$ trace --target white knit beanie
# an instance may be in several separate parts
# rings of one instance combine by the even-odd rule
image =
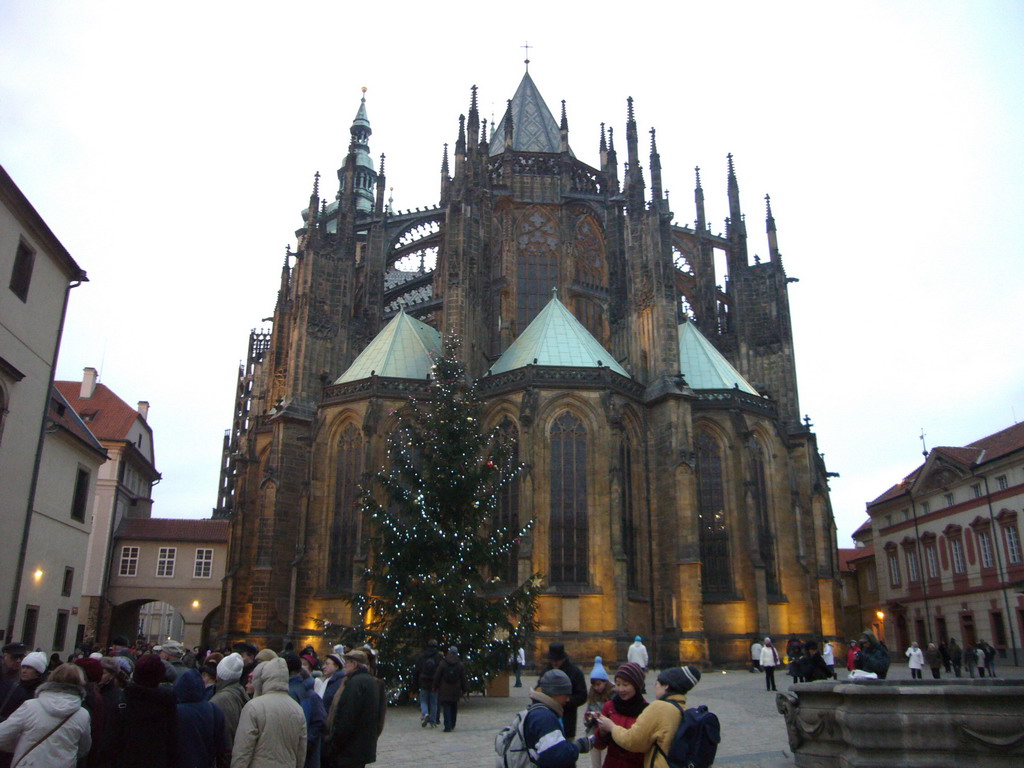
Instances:
[[[225,657],[217,664],[216,673],[217,679],[229,682],[235,682],[239,680],[244,666],[242,658],[238,653],[232,653]]]
[[[22,661],[21,666],[27,666],[36,670],[41,675],[46,671],[48,660],[44,652],[36,651],[26,655]]]

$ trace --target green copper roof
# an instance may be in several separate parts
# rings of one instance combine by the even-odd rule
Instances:
[[[334,382],[338,384],[368,378],[373,375],[396,378],[425,379],[434,363],[434,359],[442,354],[441,336],[438,331],[400,311],[378,334],[358,356],[349,368]]]
[[[549,302],[521,334],[492,366],[489,373],[496,374],[533,364],[547,366],[582,367],[606,367],[624,376],[630,376],[606,349],[588,331],[554,295]]]
[[[546,104],[529,74],[526,72],[512,99],[511,109],[513,130],[513,150],[521,152],[559,153],[561,149],[561,136],[559,126]],[[492,129],[489,144],[489,155],[494,156],[504,152],[504,137],[506,117],[503,115],[496,128]]]
[[[733,389],[738,386],[739,390],[755,395],[759,395],[755,389],[697,329],[693,323],[688,322],[679,325],[679,345],[680,371],[688,384],[693,390],[714,389]]]

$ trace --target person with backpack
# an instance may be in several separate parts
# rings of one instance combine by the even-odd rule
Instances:
[[[443,712],[444,726],[443,732],[451,732],[456,726],[459,699],[467,692],[467,683],[464,665],[459,658],[457,646],[450,646],[445,657],[438,665],[434,674],[434,689]]]
[[[645,691],[645,673],[638,664],[627,662],[617,670],[614,677],[615,689],[614,697],[603,706],[602,713],[614,723],[627,729],[631,728],[648,704],[642,695]],[[608,733],[598,729],[595,735],[595,750],[608,750],[603,768],[643,768],[643,754],[627,751],[612,740]]]
[[[594,747],[594,736],[582,736],[573,740],[566,739],[564,724],[564,709],[572,698],[573,685],[566,673],[558,669],[550,669],[542,675],[537,686],[530,694],[531,703],[526,710],[517,714],[512,724],[501,730],[494,741],[497,754],[496,768],[526,768],[534,766],[541,768],[570,768],[576,764],[580,755],[587,753]]]
[[[586,681],[582,672],[571,660],[567,654],[563,643],[551,643],[548,649],[548,662],[540,673],[541,678],[548,671],[552,669],[558,669],[566,673],[572,684],[572,692],[570,700],[564,707],[564,714],[565,736],[571,739],[575,737],[577,724],[577,709],[587,701],[587,688]]]
[[[430,640],[422,654],[418,660],[414,669],[414,678],[417,682],[419,693],[419,701],[421,713],[421,727],[436,727],[439,723],[439,704],[437,694],[433,687],[434,675],[441,661],[439,645],[436,640]]]
[[[597,656],[594,661],[594,665],[590,675],[591,684],[583,717],[586,733],[591,735],[596,729],[596,717],[598,713],[602,712],[606,704],[611,700],[613,692],[612,685],[604,666],[601,657]],[[602,768],[606,754],[596,749],[590,752],[591,768]]]
[[[643,765],[649,768],[673,768],[677,765],[687,765],[681,755],[678,763],[675,759],[680,747],[696,749],[703,746],[696,737],[693,744],[675,744],[686,710],[686,694],[699,682],[701,675],[700,670],[693,666],[668,668],[659,673],[655,687],[656,699],[645,708],[629,729],[617,724],[611,718],[601,715],[598,719],[599,728],[619,746],[628,751],[644,754]],[[711,763],[690,761],[697,768]]]

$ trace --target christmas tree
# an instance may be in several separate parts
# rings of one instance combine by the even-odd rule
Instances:
[[[514,439],[503,429],[482,430],[482,408],[473,382],[468,379],[450,341],[432,369],[426,393],[398,412],[399,426],[390,439],[390,466],[376,474],[361,495],[361,512],[373,521],[372,562],[366,573],[366,591],[349,598],[364,621],[361,631],[368,636],[381,661],[378,671],[394,686],[416,685],[411,676],[415,658],[432,638],[458,647],[469,678],[479,686],[506,667],[513,652],[524,644],[535,626],[534,612],[541,581],[536,573],[520,583],[508,582],[510,555],[531,526],[511,526],[499,512],[501,492],[524,470],[516,458]]]

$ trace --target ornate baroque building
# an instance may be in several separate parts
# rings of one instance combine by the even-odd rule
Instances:
[[[336,195],[323,200],[317,175],[294,250],[286,252],[272,329],[253,331],[239,379],[233,425],[226,438],[217,515],[232,521],[224,599],[226,636],[271,644],[316,642],[320,619],[357,623],[342,597],[363,588],[362,569],[373,555],[372,534],[354,506],[362,473],[382,467],[397,408],[420,389],[443,336],[455,336],[470,374],[478,378],[491,425],[502,425],[516,437],[519,457],[529,468],[502,500],[503,520],[535,525],[509,563],[510,575],[545,574],[536,649],[555,639],[567,642],[575,655],[622,659],[634,634],[642,634],[658,660],[741,661],[752,639],[767,634],[836,635],[838,563],[826,471],[808,421],[800,421],[787,285],[770,207],[767,212],[768,260],[750,263],[737,177],[729,156],[727,232],[714,236],[706,221],[699,169],[696,178],[694,227],[673,225],[653,130],[645,175],[632,99],[627,104],[624,163],[619,163],[613,130],[601,126],[598,167],[580,161],[570,147],[565,102],[557,122],[527,72],[496,127],[480,120],[475,86],[467,116],[460,116],[454,153],[444,146],[437,205],[401,213],[385,201],[384,161],[371,162],[365,95],[357,112]],[[716,275],[716,252],[729,274]]]

